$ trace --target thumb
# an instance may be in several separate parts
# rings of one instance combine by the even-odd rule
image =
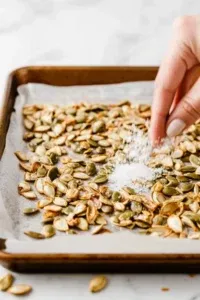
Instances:
[[[187,93],[180,101],[175,109],[169,117],[167,124],[167,134],[169,137],[173,137],[179,134],[187,127],[192,124],[200,118],[200,76],[198,79]]]

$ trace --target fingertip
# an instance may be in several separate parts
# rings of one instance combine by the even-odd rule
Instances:
[[[165,124],[161,123],[157,123],[160,125],[156,125],[156,126],[152,123],[150,127],[149,136],[152,146],[152,147],[156,147],[160,145],[163,139],[166,135],[165,130]]]

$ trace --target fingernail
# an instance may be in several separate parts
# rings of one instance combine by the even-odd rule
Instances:
[[[186,126],[185,122],[180,119],[174,119],[169,125],[167,129],[167,133],[168,137],[172,137],[176,136],[181,133]]]

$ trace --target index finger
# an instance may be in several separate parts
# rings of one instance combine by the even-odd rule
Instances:
[[[185,60],[181,57],[180,52],[180,48],[178,45],[174,45],[165,59],[162,63],[156,78],[155,84],[154,97],[152,107],[151,132],[151,138],[153,143],[159,141],[165,136],[166,130],[166,122],[176,91],[182,80],[184,76],[187,69],[187,64]]]
[[[161,139],[165,136],[166,128],[166,120],[177,89],[182,81],[185,74],[187,69],[188,70],[198,63],[197,57],[194,55],[197,51],[196,37],[198,36],[199,20],[199,16],[184,16],[176,19],[174,25],[174,32],[172,41],[170,49],[167,56],[161,65],[159,72],[157,76],[156,81],[154,96],[152,113],[151,132],[151,138],[154,145],[156,141]]]

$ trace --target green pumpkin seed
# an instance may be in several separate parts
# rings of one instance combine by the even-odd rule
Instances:
[[[86,174],[90,176],[92,176],[96,175],[97,171],[96,167],[94,163],[87,163],[86,166]]]
[[[200,175],[193,173],[185,173],[185,176],[191,179],[196,180],[200,180]]]
[[[55,231],[54,227],[52,225],[48,224],[46,225],[44,225],[42,229],[42,234],[46,237],[44,238],[49,238],[55,235],[56,232]]]
[[[112,201],[116,202],[121,200],[121,194],[118,192],[116,191],[112,193]]]
[[[194,172],[196,169],[197,168],[191,165],[188,165],[181,167],[181,170],[180,168],[181,172],[186,173]]]
[[[37,232],[31,231],[25,231],[24,234],[34,239],[43,239],[46,237],[42,234]]]
[[[187,182],[183,182],[179,184],[179,187],[182,192],[188,192],[193,189],[194,185],[195,184]]]
[[[38,208],[33,208],[29,207],[31,208],[24,208],[23,213],[27,215],[30,215],[35,214],[40,211],[39,210]]]
[[[59,174],[58,169],[57,167],[53,167],[51,168],[50,168],[47,175],[51,180],[52,181],[57,178]]]
[[[128,210],[130,211],[126,211],[119,215],[118,219],[121,221],[127,220],[131,219],[134,215],[133,211],[132,211]]]
[[[189,160],[192,165],[196,167],[199,167],[200,165],[200,161],[199,157],[198,157],[195,155],[191,154],[189,158]]]
[[[166,186],[162,189],[164,190],[162,191],[164,195],[168,196],[172,196],[177,195],[179,194],[177,190],[175,188]]]
[[[132,201],[131,204],[131,209],[134,214],[140,214],[141,213],[143,208],[142,204],[136,201]]]
[[[94,182],[98,184],[100,184],[104,183],[108,181],[108,179],[107,175],[98,175],[94,178]]]

